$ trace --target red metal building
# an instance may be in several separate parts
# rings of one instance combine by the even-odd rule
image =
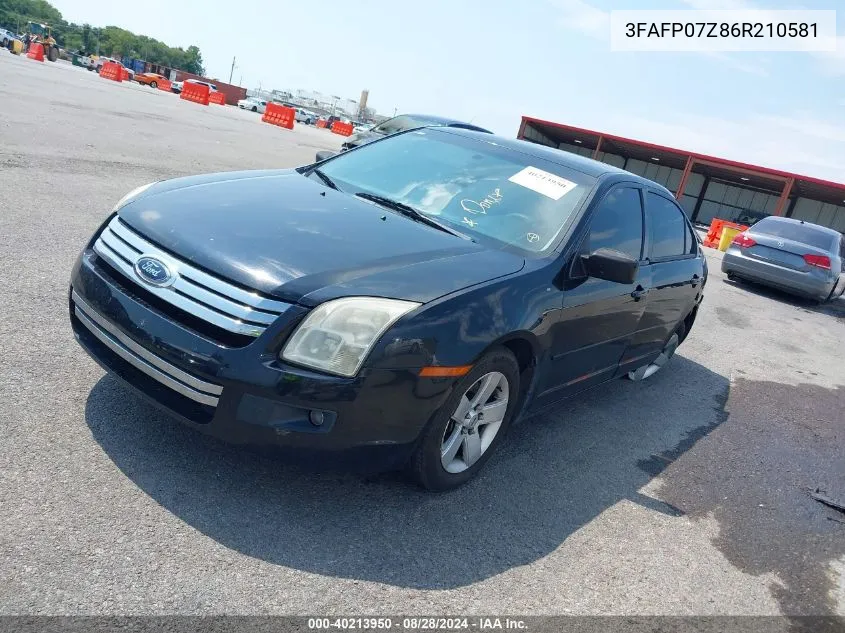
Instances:
[[[830,227],[845,233],[845,184],[825,180],[653,144],[595,131],[523,116],[518,138],[590,157],[627,170],[660,183],[673,192],[693,222],[707,225],[715,218],[750,224],[768,215],[784,215]]]

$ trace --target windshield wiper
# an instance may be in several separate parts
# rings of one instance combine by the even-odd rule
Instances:
[[[446,225],[441,223],[411,206],[399,201],[394,200],[389,198],[365,192],[357,192],[355,196],[378,204],[394,210],[411,219],[428,225],[458,237],[474,242],[475,240],[468,236]]]
[[[327,186],[334,190],[340,191],[340,190],[331,178],[326,175],[323,171],[318,168],[314,168],[311,173],[313,173],[319,177]]]

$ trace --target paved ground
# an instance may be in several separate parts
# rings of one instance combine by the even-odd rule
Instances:
[[[66,316],[68,270],[84,242],[125,191],[150,180],[212,170],[289,166],[307,163],[317,149],[338,147],[340,138],[317,129],[279,130],[233,108],[196,106],[144,87],[114,84],[67,65],[39,64],[0,51],[0,306],[0,390],[2,438],[0,445],[0,613],[250,613],[779,614],[845,614],[845,516],[810,499],[805,489],[818,487],[845,499],[845,305],[841,302],[821,309],[765,290],[728,283],[718,271],[718,257],[710,251],[712,275],[698,324],[668,370],[644,385],[618,381],[513,429],[506,446],[476,482],[445,495],[424,494],[394,475],[371,479],[310,473],[230,448],[172,423],[108,377],[74,343]]]

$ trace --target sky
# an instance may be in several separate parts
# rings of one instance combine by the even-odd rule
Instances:
[[[357,100],[363,88],[370,91],[369,105],[385,116],[397,112],[437,114],[472,121],[505,136],[516,136],[522,114],[679,148],[845,183],[845,0],[615,0],[431,0],[409,3],[398,0],[323,0],[319,3],[263,0],[146,0],[142,3],[83,0],[50,0],[69,22],[114,25],[154,37],[172,46],[200,46],[208,76],[227,82],[235,55],[233,82],[252,88],[307,89]],[[610,52],[609,11],[613,9],[693,9],[837,9],[837,52],[819,53],[700,53]]]

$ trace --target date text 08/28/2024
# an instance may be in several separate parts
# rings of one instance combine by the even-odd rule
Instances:
[[[339,617],[309,618],[307,622],[307,629],[317,631],[326,630],[380,630],[389,631],[394,629],[408,631],[451,631],[475,629],[484,631],[489,630],[525,630],[527,625],[524,619],[491,616],[489,617],[405,617],[400,620],[387,617]]]

